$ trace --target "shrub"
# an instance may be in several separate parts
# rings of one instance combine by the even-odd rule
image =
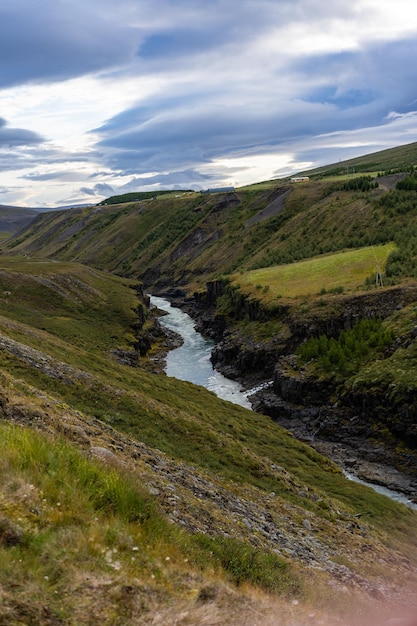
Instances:
[[[371,352],[380,352],[394,340],[394,332],[383,326],[382,320],[376,319],[363,319],[355,325],[353,329],[342,332],[338,338],[330,338],[325,335],[311,338],[300,346],[297,353],[302,362],[316,361],[318,368],[328,373],[333,372],[345,375],[355,372],[359,365],[368,358]]]
[[[342,190],[351,191],[357,190],[360,191],[365,192],[371,189],[378,187],[378,183],[372,177],[368,175],[369,176],[362,176],[355,178],[349,180],[345,182],[341,188]]]
[[[417,177],[413,174],[397,182],[396,187],[398,190],[413,191],[417,191]]]

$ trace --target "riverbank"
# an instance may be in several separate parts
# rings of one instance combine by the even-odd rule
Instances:
[[[305,407],[284,401],[272,391],[272,381],[261,381],[255,376],[244,377],[238,376],[237,378],[244,388],[254,411],[268,416],[299,439],[333,461],[352,479],[357,479],[374,487],[379,486],[393,492],[390,496],[400,495],[399,500],[417,505],[417,479],[415,475],[398,470],[395,466],[395,457],[397,452],[375,442],[362,438],[353,431],[349,437],[344,430],[338,428],[342,419],[341,411],[337,412],[337,407]],[[412,470],[416,467],[414,454],[409,454],[405,461]],[[232,375],[233,371],[230,367],[220,368],[224,375]],[[326,434],[333,433],[333,439]]]
[[[348,435],[346,430],[338,427],[342,420],[341,413],[337,414],[337,407],[303,407],[290,404],[277,397],[269,388],[262,389],[251,397],[254,410],[269,416],[280,425],[290,431],[300,440],[306,443],[325,456],[331,459],[348,474],[365,482],[380,486],[402,494],[413,503],[417,503],[417,478],[409,473],[399,471],[394,464],[394,460],[388,448],[369,441],[352,432]],[[328,427],[332,420],[332,428]],[[324,426],[327,422],[327,430]]]
[[[348,438],[345,428],[339,432],[338,424],[343,417],[336,407],[304,407],[284,401],[271,389],[271,384],[266,383],[257,372],[242,375],[238,370],[229,364],[223,366],[217,362],[216,367],[223,375],[238,381],[246,391],[247,398],[255,411],[266,415],[294,434],[298,438],[335,462],[348,474],[368,483],[381,486],[404,495],[404,499],[417,503],[417,478],[395,468],[394,462],[386,448],[370,443],[365,439],[354,434],[354,429]],[[197,312],[189,303],[185,306],[177,296],[174,305],[180,309],[186,309],[188,314],[194,314],[194,320]],[[326,433],[336,435],[340,433],[338,437],[327,437]],[[201,327],[201,319],[197,325]]]

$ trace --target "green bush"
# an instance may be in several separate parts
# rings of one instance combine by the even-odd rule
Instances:
[[[348,180],[341,186],[341,190],[352,191],[356,190],[364,192],[378,187],[378,183],[374,179],[373,177],[368,175],[369,176],[362,176]]]
[[[322,370],[328,373],[333,372],[345,375],[355,372],[359,364],[365,361],[371,353],[383,351],[394,339],[394,332],[383,326],[382,320],[376,319],[363,319],[355,325],[353,329],[341,332],[338,338],[330,338],[326,335],[311,338],[300,346],[297,353],[299,358],[302,362],[316,361],[317,366]]]
[[[396,188],[399,190],[412,191],[417,191],[417,178],[414,172],[413,174],[401,180],[396,184]]]

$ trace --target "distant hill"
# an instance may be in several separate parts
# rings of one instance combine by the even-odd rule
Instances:
[[[45,207],[37,207],[31,208],[6,205],[0,205],[0,241],[7,239],[15,235],[25,228],[40,214],[71,209],[75,206],[63,206],[55,208]],[[85,204],[81,205],[77,205],[77,207],[84,207],[91,206],[91,204]]]
[[[326,176],[333,175],[338,175],[355,172],[383,172],[387,173],[393,170],[397,170],[404,171],[417,164],[417,141],[409,144],[371,153],[366,155],[342,161],[299,173],[302,175],[309,175],[314,177],[322,175]]]
[[[178,190],[173,189],[169,190],[161,190],[149,191],[139,192],[141,191],[127,193],[113,196],[107,198],[98,204],[98,206],[104,206],[124,203],[129,202],[136,202],[142,200],[147,200],[155,198],[159,196],[170,194],[178,195],[179,194],[181,195],[185,193],[194,193],[194,190],[186,190],[180,189]]]
[[[25,208],[0,205],[0,238],[5,239],[15,234],[30,224],[30,222],[38,215],[37,210]]]
[[[221,194],[207,195],[171,192],[157,196],[151,203],[146,192],[143,198],[132,201],[130,194],[109,199],[97,206],[50,212],[41,215],[16,239],[9,242],[4,250],[12,253],[39,254],[77,261],[129,276],[141,276],[149,286],[169,284],[179,285],[190,291],[204,288],[206,281],[219,275],[296,261],[321,254],[402,240],[417,226],[416,210],[397,211],[393,220],[389,203],[398,201],[396,187],[399,180],[409,175],[417,161],[417,143],[309,171],[309,182],[292,183],[287,179],[264,182]],[[409,275],[413,273],[410,249]]]

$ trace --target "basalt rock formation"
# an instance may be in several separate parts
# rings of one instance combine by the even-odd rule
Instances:
[[[197,328],[218,341],[212,353],[212,364],[228,377],[238,379],[247,387],[269,379],[272,383],[256,392],[251,398],[254,409],[269,416],[305,441],[332,456],[332,445],[336,446],[342,465],[360,464],[363,477],[371,480],[375,474],[375,466],[363,466],[365,459],[387,470],[379,470],[378,482],[398,488],[417,500],[417,395],[413,389],[397,391],[391,384],[369,386],[365,384],[346,385],[346,381],[335,376],[321,377],[299,364],[294,352],[300,344],[310,338],[323,334],[335,338],[344,330],[351,329],[357,321],[366,318],[387,318],[417,300],[417,286],[412,284],[350,295],[331,296],[324,304],[314,304],[305,312],[284,303],[271,312],[257,302],[230,288],[226,280],[208,283],[206,292],[197,294],[185,304],[188,312],[197,318]],[[240,330],[239,321],[266,322],[271,319],[278,321],[281,332],[267,340],[258,340]],[[417,331],[400,335],[387,352],[406,347],[416,340]],[[345,446],[345,455],[340,451]]]

